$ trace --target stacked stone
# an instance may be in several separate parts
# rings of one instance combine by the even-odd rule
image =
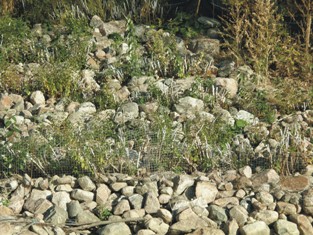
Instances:
[[[238,172],[232,170],[224,172],[198,173],[194,175],[178,175],[170,172],[166,172],[143,177],[134,177],[122,174],[114,174],[100,175],[94,180],[87,176],[77,178],[70,176],[55,176],[50,179],[44,178],[32,179],[28,176],[11,178],[1,182],[1,188],[7,192],[7,197],[2,196],[0,211],[1,221],[0,234],[55,234],[59,235],[66,234],[77,235],[83,231],[75,231],[75,225],[83,225],[95,223],[100,223],[94,227],[84,228],[85,232],[89,233],[93,232],[100,235],[113,234],[125,235],[132,234],[144,235],[153,234],[187,234],[191,235],[206,234],[239,234],[244,235],[265,234],[313,234],[313,213],[312,166],[308,166],[304,175],[281,177],[272,169],[253,174],[250,166],[242,167]],[[110,224],[102,225],[100,220],[109,220]]]

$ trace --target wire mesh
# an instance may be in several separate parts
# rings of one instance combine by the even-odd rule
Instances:
[[[264,169],[273,168],[279,171],[286,171],[290,173],[294,173],[305,168],[306,164],[300,153],[287,153],[278,148],[274,150],[265,145],[260,154],[256,154],[253,148],[245,146],[244,138],[237,135],[225,144],[215,144],[207,140],[216,130],[203,133],[198,132],[196,137],[187,139],[188,133],[173,129],[173,126],[161,125],[152,127],[139,122],[131,125],[120,126],[112,125],[89,126],[83,129],[79,128],[61,128],[57,131],[39,130],[27,137],[20,137],[17,141],[3,142],[0,146],[0,169],[2,178],[11,174],[20,174],[27,173],[32,176],[47,176],[68,174],[75,175],[86,175],[98,172],[104,173],[119,172],[135,174],[138,169],[144,168],[150,172],[163,171],[191,172],[196,170],[207,171],[218,168],[223,170],[236,169],[249,164],[253,169],[260,167]],[[217,141],[223,141],[223,132],[220,131]],[[205,127],[209,130],[214,127]],[[201,127],[200,130],[206,129]]]

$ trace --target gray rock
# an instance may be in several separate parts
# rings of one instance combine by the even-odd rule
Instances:
[[[107,185],[104,184],[100,184],[97,189],[96,192],[96,200],[97,204],[102,205],[106,203],[111,193],[111,192]]]
[[[194,179],[191,177],[187,175],[178,175],[173,179],[174,185],[174,194],[177,195],[181,195],[187,188],[191,187],[194,183]]]
[[[105,227],[101,228],[97,231],[98,235],[132,235],[130,228],[124,223],[114,223],[112,224],[106,225]]]
[[[193,212],[191,208],[187,208],[177,215],[177,218],[176,218],[178,222],[175,223],[170,226],[170,230],[169,234],[178,234],[191,232],[196,229],[200,227],[204,227],[208,226],[208,222],[205,220],[201,218]]]
[[[114,33],[115,33],[123,35],[126,29],[126,21],[124,20],[120,20],[118,21],[112,21],[104,23],[99,27],[100,31],[103,36],[107,36]]]
[[[303,209],[306,214],[309,215],[313,216],[313,189],[311,189],[307,190],[304,194],[303,192]]]
[[[196,193],[195,193],[197,198],[201,198],[205,199],[206,203],[208,204],[214,201],[217,195],[218,191],[216,187],[216,186],[209,182],[204,181],[202,182],[197,182],[196,187]]]
[[[244,110],[240,110],[234,117],[236,120],[242,120],[248,123],[249,124],[254,124],[258,123],[258,118],[256,117],[252,114]]]
[[[235,221],[237,220],[229,220],[231,221],[227,221],[227,234],[230,235],[237,235],[238,233],[239,226],[237,222]]]
[[[163,208],[159,209],[157,212],[157,216],[162,219],[165,223],[170,224],[172,221],[172,213],[169,211]]]
[[[120,201],[119,201],[117,205],[115,207],[113,213],[115,215],[121,215],[125,212],[130,210],[131,209],[128,200],[124,199]]]
[[[44,95],[41,91],[36,91],[32,93],[30,97],[30,102],[31,100],[32,104],[37,105],[35,104],[44,105],[46,101]]]
[[[234,98],[236,95],[238,91],[238,84],[237,80],[236,80],[232,78],[221,78],[219,77],[215,79],[215,85],[224,89],[227,91],[229,99],[230,98]]]
[[[251,178],[252,176],[252,170],[250,166],[245,166],[239,169],[239,173],[243,176],[248,177],[246,178]]]
[[[135,188],[134,186],[127,186],[123,188],[122,189],[122,194],[127,197],[129,197],[134,194]]]
[[[194,115],[199,112],[204,110],[204,103],[202,100],[194,98],[188,96],[179,99],[178,104],[175,105],[176,111],[181,114]]]
[[[221,207],[215,205],[211,205],[208,207],[209,211],[209,218],[217,222],[218,223],[226,222],[228,219],[225,209]],[[240,219],[243,219],[243,210],[241,210],[241,214],[240,212],[242,218]],[[239,209],[235,211],[239,213]],[[237,213],[233,213],[234,215]],[[238,214],[238,218],[240,217]]]
[[[71,197],[76,200],[83,201],[87,201],[85,202],[92,201],[93,201],[94,197],[94,193],[87,191],[86,191],[79,189],[74,189],[71,194]]]
[[[169,225],[163,222],[163,220],[159,218],[152,218],[145,221],[145,227],[151,230],[157,234],[167,234],[167,233],[169,229]]]
[[[268,226],[267,226],[265,222],[261,221],[257,221],[246,225],[241,228],[240,229],[240,234],[243,235],[270,235],[270,230]]]
[[[256,195],[256,199],[262,203],[266,205],[268,205],[274,202],[274,198],[273,197],[270,193],[265,191],[260,191],[262,192],[258,192]]]
[[[139,109],[138,104],[133,102],[129,102],[129,103],[124,104],[120,107],[120,111],[116,113],[114,120],[116,123],[121,124],[126,123],[126,122],[136,118],[139,116]]]
[[[279,176],[274,169],[270,169],[265,171],[264,171],[260,173],[253,175],[252,179],[253,187],[255,187],[256,188],[261,186],[262,184],[267,183],[273,185],[277,184],[280,180],[280,178]]]
[[[67,209],[68,215],[71,219],[72,218],[76,217],[79,213],[83,211],[82,207],[79,202],[80,201],[74,200],[73,200],[67,204]]]
[[[206,55],[207,57],[208,55],[213,56],[218,55],[220,51],[220,41],[216,39],[205,38],[201,38],[197,39],[192,39],[188,45],[189,50],[193,52],[194,53],[202,53]]]
[[[57,192],[52,195],[52,203],[57,206],[63,209],[63,210],[67,210],[67,203],[71,202],[71,200],[69,194],[66,192]]]
[[[293,235],[299,235],[300,233],[298,229],[296,224],[285,220],[279,219],[279,220],[275,222],[274,227],[275,230],[278,235],[286,235],[284,234]]]
[[[47,199],[50,195],[51,197],[51,191],[46,190],[42,191],[42,190],[33,189],[31,193],[29,198],[25,201],[24,208],[24,209],[34,213],[39,211],[44,212],[41,210],[45,210],[52,206],[52,202],[51,204]]]
[[[141,209],[143,204],[143,199],[144,199],[142,195],[136,194],[133,195],[128,198],[128,199],[132,208],[135,209]]]
[[[118,192],[122,190],[123,188],[127,186],[127,183],[125,182],[116,182],[112,184],[111,183],[111,187],[114,192]]]
[[[171,196],[167,194],[161,194],[158,199],[161,205],[162,204],[166,204],[170,202]]]
[[[160,208],[160,204],[158,199],[154,194],[149,192],[150,193],[147,193],[145,198],[144,207],[145,211],[149,214],[157,213],[157,212]]]
[[[210,235],[225,235],[225,234],[222,230],[215,228],[208,227],[205,227],[201,228],[197,228],[194,232],[186,234],[189,235],[207,235],[205,234]]]
[[[96,113],[96,108],[94,104],[90,102],[85,102],[81,104],[78,109],[77,112],[87,114],[92,114]]]
[[[149,83],[154,80],[154,78],[150,76],[142,76],[138,77],[133,77],[130,81],[128,85],[129,90],[132,92],[146,92],[148,91]]]
[[[54,206],[49,209],[49,210],[44,213],[44,220],[49,223],[51,223],[55,225],[61,225],[65,224],[66,220],[68,219],[68,215],[67,211],[57,206]]]
[[[84,177],[80,177],[78,180],[78,183],[83,190],[88,191],[92,191],[97,188],[96,187],[96,186],[91,179],[87,176],[82,176]]]
[[[254,217],[256,220],[263,221],[268,225],[269,225],[277,221],[279,217],[279,216],[278,212],[269,210],[264,210],[257,212]]]
[[[137,234],[138,235],[153,235],[156,233],[151,230],[147,229],[142,229],[138,231]]]
[[[94,93],[95,92],[100,90],[100,85],[94,80],[95,74],[93,70],[89,70],[85,69],[86,70],[82,70],[81,75],[81,79],[79,82],[79,86],[82,90],[83,93],[89,95]]]
[[[76,221],[79,224],[85,224],[98,222],[101,220],[98,217],[88,210],[83,210],[85,211],[81,211],[77,214]]]
[[[98,28],[102,25],[104,24],[104,23],[100,17],[96,15],[94,15],[91,20],[90,22],[90,26],[94,28]]]
[[[239,226],[241,227],[247,222],[248,218],[248,213],[246,209],[241,206],[234,206],[229,212],[229,214],[231,218],[235,219]]]

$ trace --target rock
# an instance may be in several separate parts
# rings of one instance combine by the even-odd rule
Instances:
[[[217,20],[215,18],[211,18],[202,16],[197,19],[197,20],[200,24],[206,28],[213,28],[220,27],[221,25],[221,23]]]
[[[149,192],[149,194],[148,192],[145,198],[144,207],[144,208],[146,212],[146,213],[150,214],[157,213],[160,208],[160,204],[158,199],[154,194]]]
[[[187,188],[191,187],[194,183],[194,179],[191,177],[187,175],[178,175],[173,179],[174,185],[174,194],[177,195],[181,195]]]
[[[215,79],[215,85],[219,87],[223,88],[227,91],[229,99],[230,98],[234,98],[236,95],[238,91],[238,83],[235,79],[231,78],[221,78],[219,77]]]
[[[30,102],[31,100],[32,104],[36,105],[36,104],[40,105],[44,105],[46,101],[44,95],[41,91],[36,91],[32,93],[30,97]]]
[[[222,207],[226,207],[228,205],[239,205],[239,201],[238,198],[234,197],[223,197],[225,198],[220,198],[214,201],[213,203],[218,206]]]
[[[157,216],[162,219],[165,223],[170,224],[172,221],[172,213],[169,211],[163,208],[159,209],[157,212]]]
[[[39,210],[42,214],[44,211],[42,210],[46,210],[53,205],[53,204],[46,199],[49,196],[51,196],[51,192],[47,190],[42,191],[42,190],[33,189],[29,197],[25,202],[24,206],[23,206],[25,210],[27,210],[33,213],[37,212],[38,214]]]
[[[112,21],[104,23],[103,24],[99,26],[100,31],[103,36],[107,36],[113,34],[113,33],[120,34],[124,34],[124,33],[126,29],[126,21],[124,20],[121,20],[117,21]]]
[[[192,208],[187,208],[177,215],[177,221],[179,221],[175,223],[170,226],[170,230],[169,234],[178,234],[191,232],[196,229],[200,227],[204,227],[208,226],[208,225],[207,221],[206,221],[195,214],[191,209]]]
[[[237,112],[235,116],[234,115],[235,120],[242,120],[249,124],[254,124],[258,123],[258,118],[256,117],[252,114],[244,110],[241,110]]]
[[[78,183],[83,190],[88,191],[92,191],[97,188],[96,187],[96,186],[88,176],[82,176],[84,177],[81,177],[78,179]]]
[[[268,226],[267,226],[265,222],[261,221],[257,221],[246,225],[241,228],[240,229],[240,234],[243,235],[270,235],[270,230]]]
[[[303,194],[303,208],[304,212],[308,215],[313,216],[313,189],[310,189],[306,191]]]
[[[133,77],[130,81],[128,85],[129,90],[132,92],[146,92],[148,91],[149,83],[155,79],[151,76],[140,76],[138,77]]]
[[[179,98],[178,104],[175,105],[176,110],[179,114],[194,115],[197,113],[198,113],[204,109],[204,103],[202,100],[194,98],[188,96],[180,99]]]
[[[235,61],[227,59],[222,61],[218,64],[217,63],[218,69],[218,74],[217,72],[218,77],[222,77],[226,78],[231,77],[236,77],[235,66],[236,65]]]
[[[128,200],[122,199],[124,200],[119,201],[117,205],[115,207],[113,213],[115,215],[121,215],[125,212],[130,210],[131,209],[129,204]]]
[[[167,233],[169,229],[169,225],[163,222],[163,220],[159,218],[152,218],[145,221],[145,227],[151,230],[157,234],[167,234]]]
[[[100,184],[97,189],[96,192],[96,200],[97,204],[102,205],[106,203],[108,199],[110,194],[111,194],[111,192],[107,185],[104,184]]]
[[[245,166],[239,169],[239,173],[243,176],[244,176],[250,179],[252,176],[252,170],[250,166]]]
[[[71,218],[76,217],[79,213],[83,211],[83,210],[79,202],[80,201],[73,200],[67,204],[67,208],[68,216]]]
[[[274,202],[274,198],[273,197],[270,193],[265,191],[260,191],[262,192],[258,192],[256,195],[256,199],[262,203],[266,205],[268,205]]]
[[[104,23],[100,17],[96,15],[94,15],[91,20],[90,22],[90,26],[94,28],[98,28],[104,24]]]
[[[248,213],[246,209],[241,206],[237,205],[239,206],[234,206],[229,212],[230,217],[236,221],[241,228],[247,221],[248,217]]]
[[[206,227],[202,227],[204,228],[199,228],[194,231],[194,232],[186,234],[189,235],[225,235],[225,234],[222,230],[214,228]]]
[[[76,200],[83,201],[87,201],[85,202],[92,201],[93,201],[94,197],[94,193],[87,191],[86,191],[79,189],[74,189],[71,194],[71,197]]]
[[[61,225],[65,224],[66,220],[68,219],[68,215],[67,211],[66,211],[61,208],[57,206],[54,206],[49,209],[49,210],[44,213],[44,220],[49,223],[51,223],[54,225]]]
[[[214,201],[218,192],[216,186],[209,182],[204,181],[202,182],[197,182],[196,187],[196,193],[195,193],[197,198],[201,198],[200,197],[204,198],[207,204],[208,204]]]
[[[224,208],[214,205],[211,205],[208,207],[209,211],[209,218],[217,222],[218,223],[226,222],[228,219],[228,217],[227,216]]]
[[[0,111],[4,111],[9,109],[11,108],[13,104],[13,100],[12,99],[9,95],[1,94],[0,101]]]
[[[100,86],[94,79],[95,74],[93,70],[88,70],[86,69],[81,72],[81,77],[82,77],[80,81],[79,82],[79,86],[82,90],[84,94],[90,95],[94,93],[95,92],[100,90]]]
[[[237,220],[231,220],[227,222],[227,234],[230,235],[237,235],[238,233],[238,231],[239,227],[237,222],[235,221]]]
[[[154,235],[155,234],[152,230],[146,229],[142,229],[138,231],[137,234],[138,235]]]
[[[125,197],[129,197],[134,194],[135,188],[134,186],[127,186],[123,188],[122,189],[122,193]]]
[[[14,215],[14,213],[12,209],[8,207],[1,205],[0,206],[0,216],[4,216],[4,217],[12,215]]]
[[[257,220],[263,221],[268,225],[269,225],[277,221],[279,217],[279,216],[278,212],[269,210],[264,210],[257,212],[254,217]]]
[[[101,220],[91,212],[88,210],[83,210],[85,211],[81,211],[77,214],[76,218],[76,222],[79,224],[85,224],[98,222]]]
[[[196,39],[192,39],[188,45],[188,49],[194,53],[202,53],[206,55],[207,57],[210,56],[214,56],[219,54],[220,52],[220,44],[219,40],[215,39],[205,38],[200,38]]]
[[[97,231],[98,235],[132,235],[130,228],[124,223],[114,223],[112,224],[106,225],[106,226],[101,228]]]
[[[67,203],[71,202],[71,200],[69,194],[66,192],[58,192],[52,195],[52,203],[57,206],[61,208],[66,211],[67,209]]]
[[[253,187],[256,188],[261,186],[262,184],[267,183],[273,185],[277,184],[280,180],[280,178],[279,176],[274,169],[271,169],[264,171],[257,174],[253,175],[252,179]]]
[[[165,204],[169,203],[169,202],[171,198],[171,196],[167,194],[161,194],[158,199],[160,203],[161,204]]]
[[[118,192],[122,190],[123,188],[127,186],[127,183],[125,182],[118,182],[111,184],[111,187],[114,192]]]
[[[280,181],[280,183],[283,191],[284,190],[294,192],[300,192],[305,190],[309,188],[310,184],[309,178],[305,176],[300,175],[298,176],[292,176],[282,177]]]
[[[307,176],[312,176],[313,172],[313,165],[307,165],[304,171],[304,175]]]
[[[309,219],[304,215],[303,215],[294,214],[289,217],[291,221],[297,224],[299,230],[301,235],[309,235],[313,234],[313,228],[311,223]]]
[[[285,220],[279,219],[279,220],[275,222],[274,227],[275,230],[278,235],[283,235],[287,234],[292,235],[298,235],[300,234],[296,224]]]
[[[297,213],[297,211],[296,206],[290,203],[286,203],[286,202],[279,201],[277,204],[277,209],[276,207],[277,212],[283,214],[287,215],[291,215]]]
[[[141,209],[143,204],[143,199],[144,199],[142,195],[136,194],[133,195],[128,198],[128,199],[132,208],[135,209]]]
[[[78,109],[77,112],[87,114],[91,114],[89,115],[96,113],[97,110],[96,109],[95,105],[93,103],[89,102],[85,102],[81,104]]]
[[[119,124],[123,124],[129,121],[138,117],[139,115],[139,109],[138,104],[133,102],[123,104],[120,108],[120,111],[117,112],[115,117],[114,120],[115,122]]]

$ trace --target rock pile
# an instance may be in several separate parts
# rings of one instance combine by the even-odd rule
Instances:
[[[206,234],[225,234],[236,235],[275,234],[279,235],[288,234],[299,234],[308,235],[313,234],[313,213],[312,166],[308,166],[304,175],[281,177],[272,169],[253,174],[250,166],[242,167],[238,172],[232,170],[223,172],[216,171],[209,173],[197,173],[193,175],[179,175],[169,172],[142,177],[133,177],[122,174],[115,174],[99,175],[93,180],[87,176],[76,178],[69,176],[31,179],[28,175],[2,180],[1,185],[2,191],[7,193],[7,197],[2,196],[0,211],[1,219],[0,233],[4,235],[15,234],[33,235],[54,234],[60,235],[65,234],[88,234],[111,235],[116,234],[121,235],[136,234],[140,235],[157,234],[187,234],[191,235]]]

